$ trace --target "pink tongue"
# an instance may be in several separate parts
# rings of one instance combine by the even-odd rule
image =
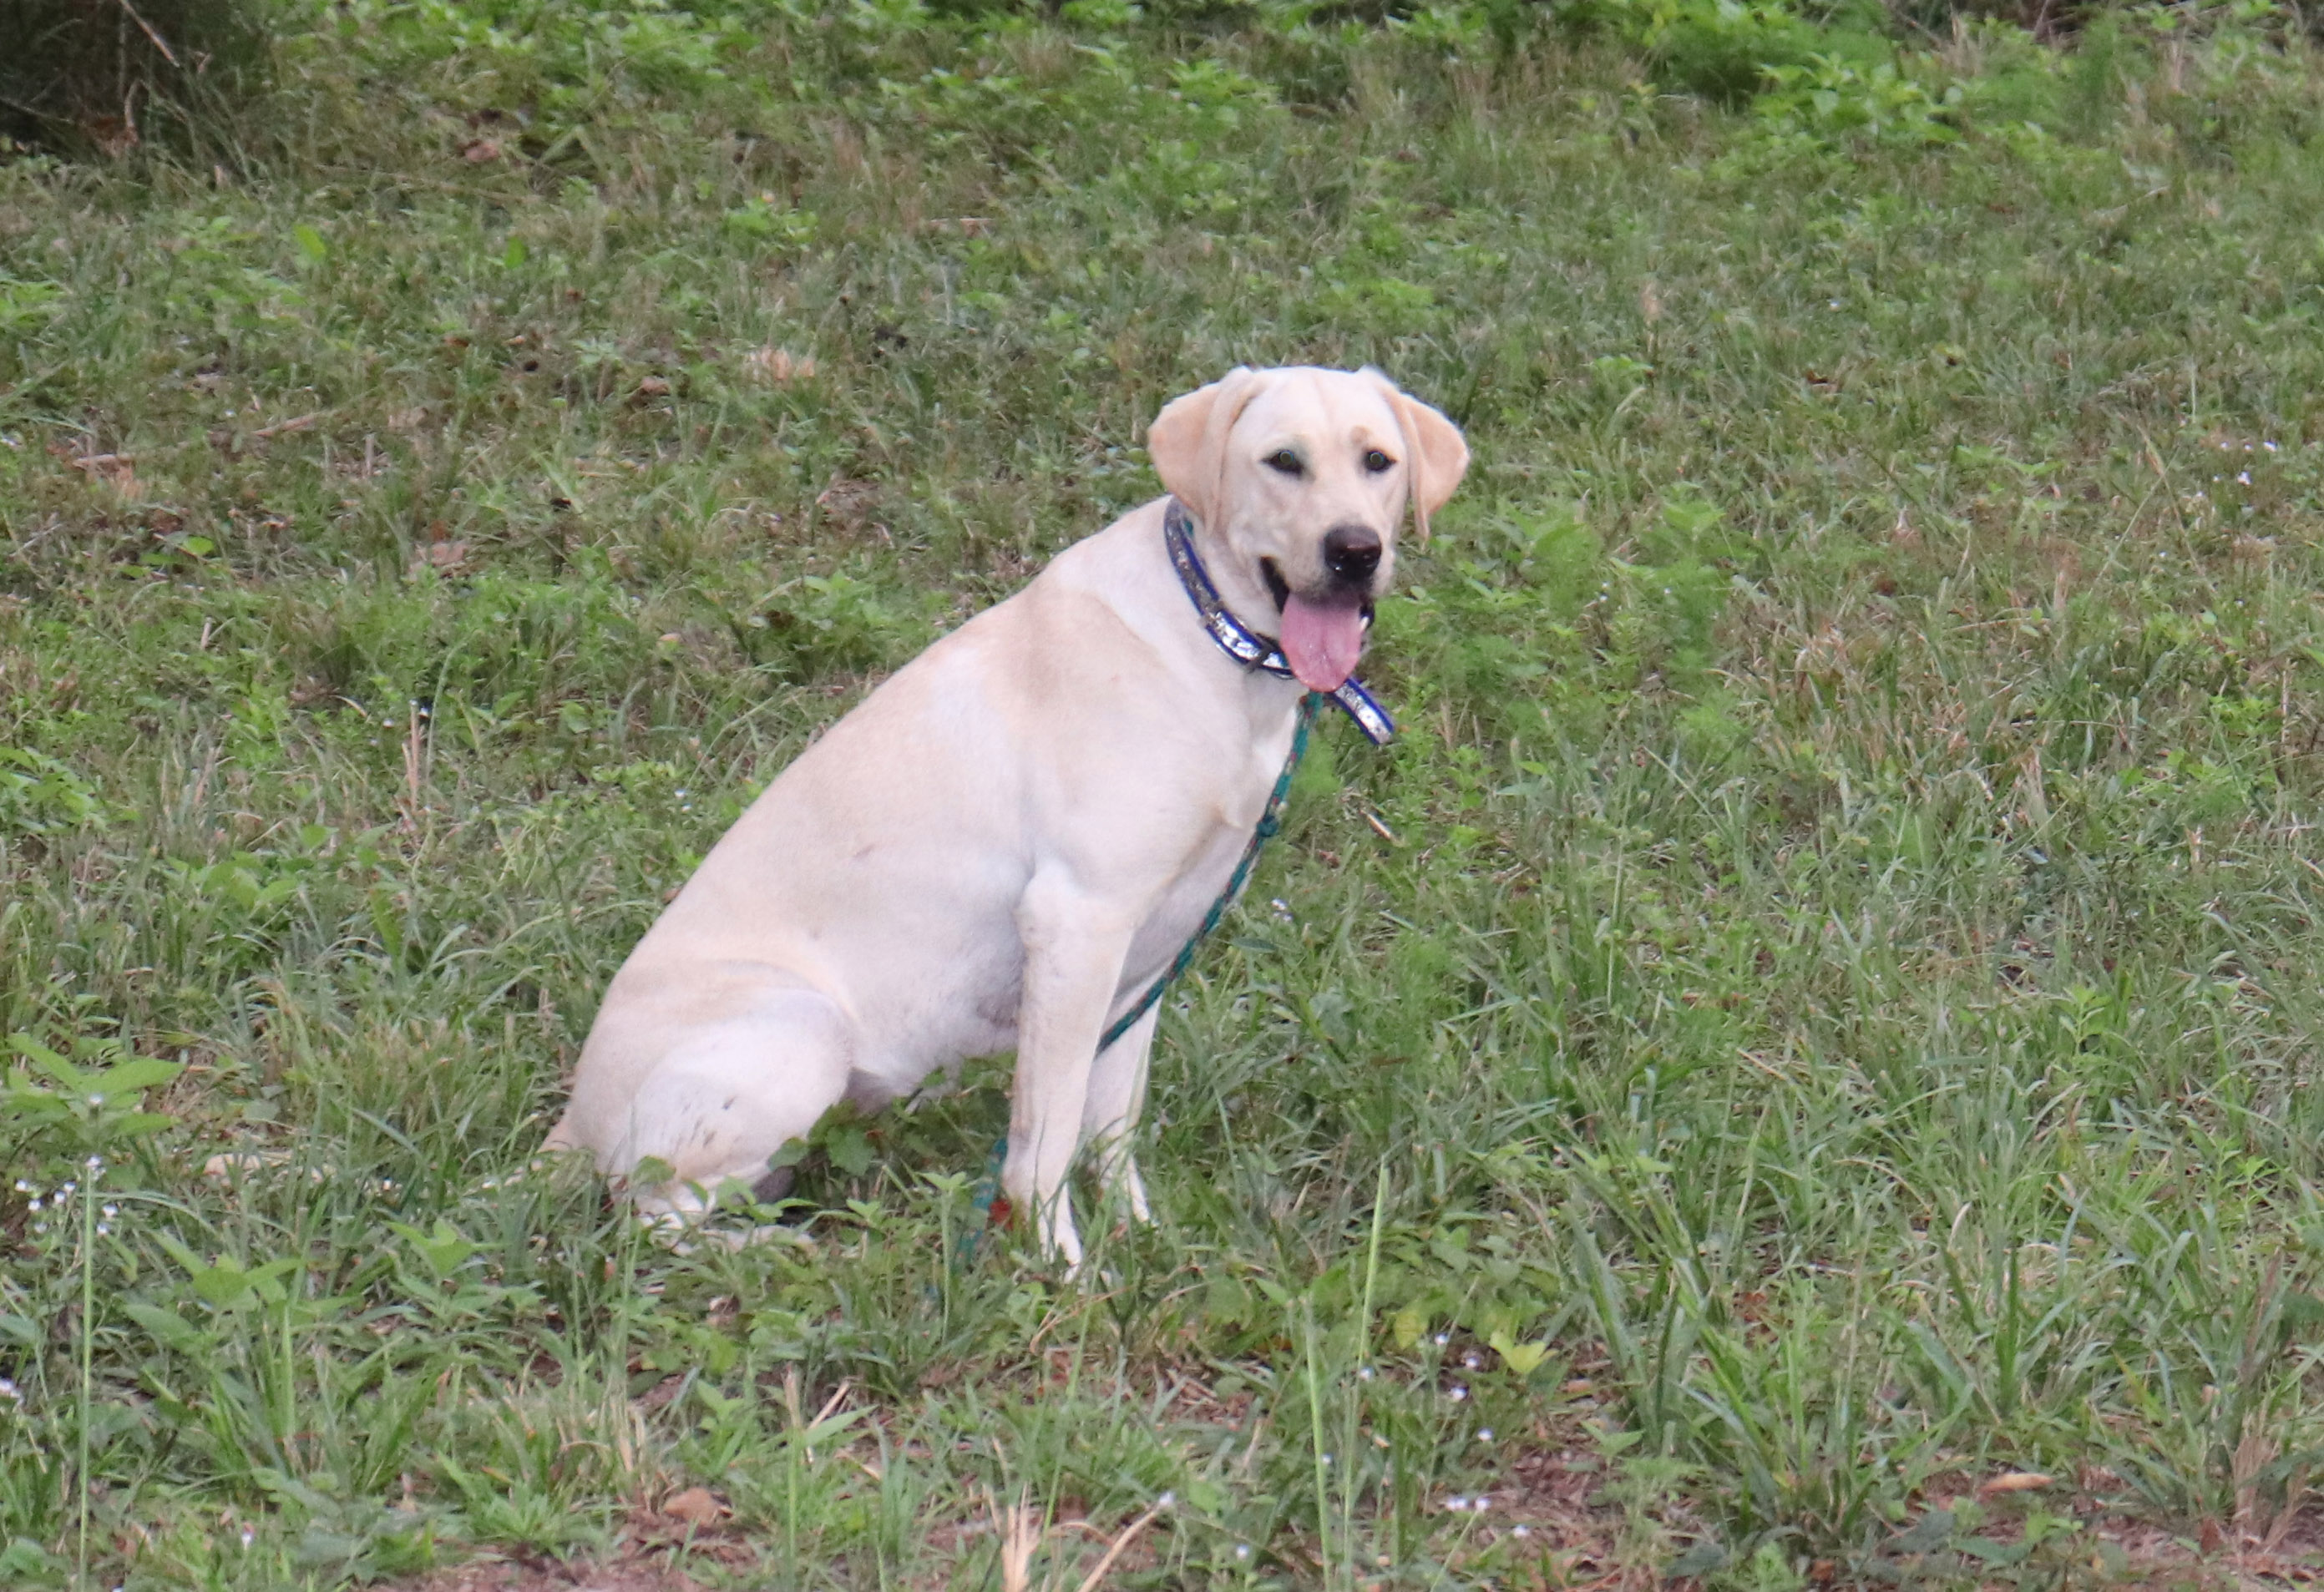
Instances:
[[[1280,640],[1284,655],[1297,678],[1311,690],[1328,693],[1336,691],[1353,671],[1363,648],[1364,628],[1360,608],[1355,605],[1318,605],[1293,594],[1283,608]]]

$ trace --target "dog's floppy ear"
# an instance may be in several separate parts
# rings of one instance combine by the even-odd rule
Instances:
[[[1417,538],[1425,545],[1429,538],[1430,518],[1452,495],[1465,474],[1471,455],[1460,430],[1445,415],[1401,391],[1379,371],[1367,370],[1380,385],[1397,417],[1406,454],[1411,462],[1410,493]]]
[[[1148,444],[1150,460],[1167,490],[1185,505],[1199,524],[1211,525],[1222,483],[1227,438],[1240,415],[1259,388],[1258,372],[1238,365],[1219,381],[1177,398],[1166,406],[1149,428]]]

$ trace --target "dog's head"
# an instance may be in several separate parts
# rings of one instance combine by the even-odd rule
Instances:
[[[1305,366],[1257,371],[1240,366],[1219,382],[1168,403],[1149,428],[1149,453],[1164,484],[1194,516],[1199,550],[1229,607],[1254,628],[1278,630],[1286,661],[1310,689],[1333,691],[1344,682],[1360,654],[1373,603],[1392,580],[1397,535],[1407,501],[1424,542],[1430,517],[1449,497],[1465,472],[1469,453],[1458,428],[1442,414],[1404,394],[1377,371],[1343,372]]]

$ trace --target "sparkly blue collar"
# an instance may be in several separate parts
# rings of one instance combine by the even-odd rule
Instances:
[[[1189,515],[1175,495],[1166,504],[1164,524],[1167,546],[1174,568],[1212,640],[1228,656],[1242,665],[1282,678],[1295,676],[1277,641],[1254,634],[1227,609],[1195,553]],[[1396,726],[1388,713],[1352,675],[1334,692],[1326,694],[1375,745],[1385,745],[1394,737]]]

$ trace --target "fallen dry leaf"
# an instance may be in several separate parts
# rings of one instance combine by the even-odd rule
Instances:
[[[270,439],[281,435],[308,430],[322,417],[320,410],[300,416],[249,433],[254,438]]]
[[[143,495],[144,487],[134,471],[134,455],[107,453],[93,455],[69,455],[67,461],[94,482],[106,484],[129,501],[136,501]]]
[[[2024,1471],[2013,1471],[1996,1476],[1980,1484],[1977,1490],[1979,1495],[1984,1496],[2043,1489],[2052,1485],[2052,1477],[2044,1474]]]
[[[461,152],[465,160],[473,164],[489,163],[501,158],[503,152],[501,145],[493,140],[479,139],[465,146]]]
[[[816,362],[812,355],[795,357],[787,350],[769,346],[756,349],[744,355],[744,367],[757,379],[776,384],[813,379],[816,373]]]
[[[671,391],[670,384],[666,379],[659,376],[650,375],[641,380],[635,392],[639,398],[645,399],[667,396]]]
[[[204,1161],[200,1174],[207,1180],[223,1182],[285,1164],[290,1160],[290,1153],[281,1149],[255,1152],[229,1152],[212,1155]]]
[[[97,144],[102,153],[110,158],[117,158],[138,147],[142,141],[135,124],[119,116],[99,115],[90,118],[84,125],[84,129]]]
[[[661,1514],[698,1528],[713,1527],[732,1512],[729,1507],[706,1487],[696,1486],[685,1490],[664,1501],[661,1506]]]

